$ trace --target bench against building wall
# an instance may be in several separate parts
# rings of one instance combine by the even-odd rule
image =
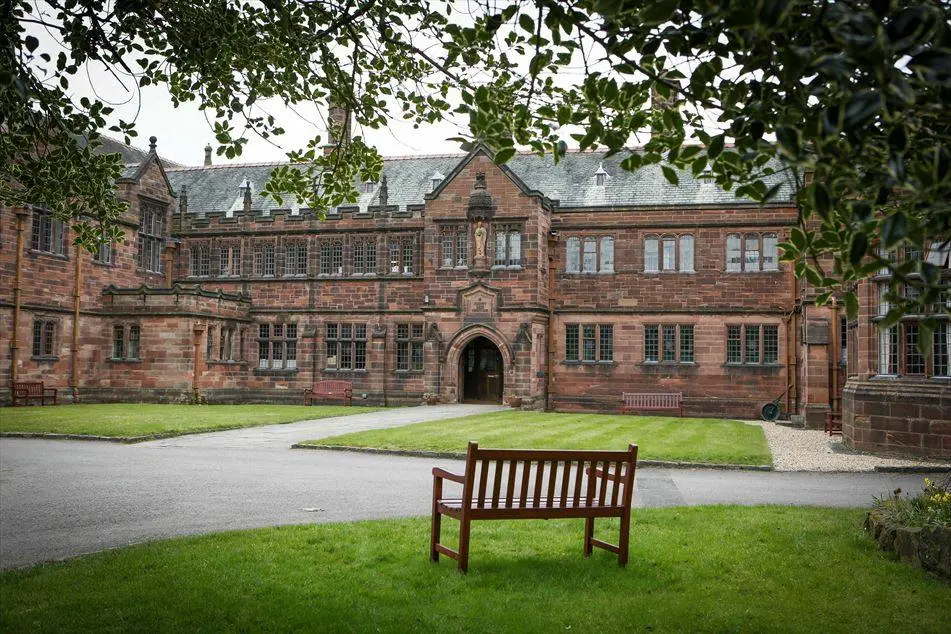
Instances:
[[[634,413],[638,411],[656,411],[677,410],[680,416],[683,416],[683,393],[622,393],[622,414],[627,414]]]
[[[49,404],[56,405],[57,395],[57,388],[46,388],[43,382],[15,382],[14,384],[12,405],[25,404],[29,405],[32,402],[38,402],[39,406]]]

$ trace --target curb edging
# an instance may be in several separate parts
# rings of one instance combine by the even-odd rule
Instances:
[[[407,450],[387,449],[338,445],[325,445],[296,443],[290,446],[294,449],[343,451],[381,455],[393,455],[398,456],[463,460],[467,457],[465,453],[421,450]],[[638,466],[687,469],[693,468],[702,469],[765,471],[773,471],[772,465],[748,465],[713,463],[701,463],[655,460],[638,460]]]

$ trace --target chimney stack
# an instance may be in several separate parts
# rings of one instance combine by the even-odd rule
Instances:
[[[204,149],[205,154],[204,159],[204,166],[208,166],[212,165],[212,146],[209,144],[207,144]]]
[[[345,146],[349,144],[351,136],[351,121],[350,112],[348,107],[342,106],[332,97],[328,104],[328,115],[327,119],[328,127],[327,134],[328,140],[327,144],[322,147],[326,156],[338,146]]]

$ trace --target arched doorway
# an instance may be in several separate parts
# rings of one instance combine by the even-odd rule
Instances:
[[[485,337],[480,336],[470,341],[462,351],[459,361],[459,383],[462,402],[484,402],[501,403],[502,399],[504,380],[504,366],[502,354],[494,343]]]

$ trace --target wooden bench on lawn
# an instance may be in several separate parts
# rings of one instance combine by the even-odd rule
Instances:
[[[683,393],[622,393],[622,403],[621,414],[629,414],[638,411],[655,411],[676,410],[679,412],[679,416],[683,416]]]
[[[48,400],[52,405],[56,405],[57,393],[57,388],[46,388],[43,382],[14,382],[13,387],[13,396],[12,405],[15,406],[19,403],[23,403],[28,404],[32,401],[38,401],[40,405],[46,405]]]
[[[434,468],[430,558],[438,563],[440,553],[455,559],[462,574],[468,570],[470,526],[473,521],[484,520],[584,518],[585,522],[583,552],[587,558],[595,546],[617,554],[619,565],[625,566],[628,560],[631,507],[638,447],[632,443],[625,451],[570,450],[479,449],[477,442],[469,442],[464,475],[457,475],[440,468]],[[620,517],[620,541],[615,545],[594,538],[594,520],[599,517]],[[441,521],[443,515],[456,518],[460,523],[458,552],[440,543]],[[462,485],[461,497],[444,497],[443,480],[448,480]]]
[[[304,395],[304,401],[305,405],[312,405],[315,400],[343,400],[347,406],[351,405],[352,395],[352,383],[348,381],[336,380],[323,380],[315,383],[312,388],[305,390]]]

